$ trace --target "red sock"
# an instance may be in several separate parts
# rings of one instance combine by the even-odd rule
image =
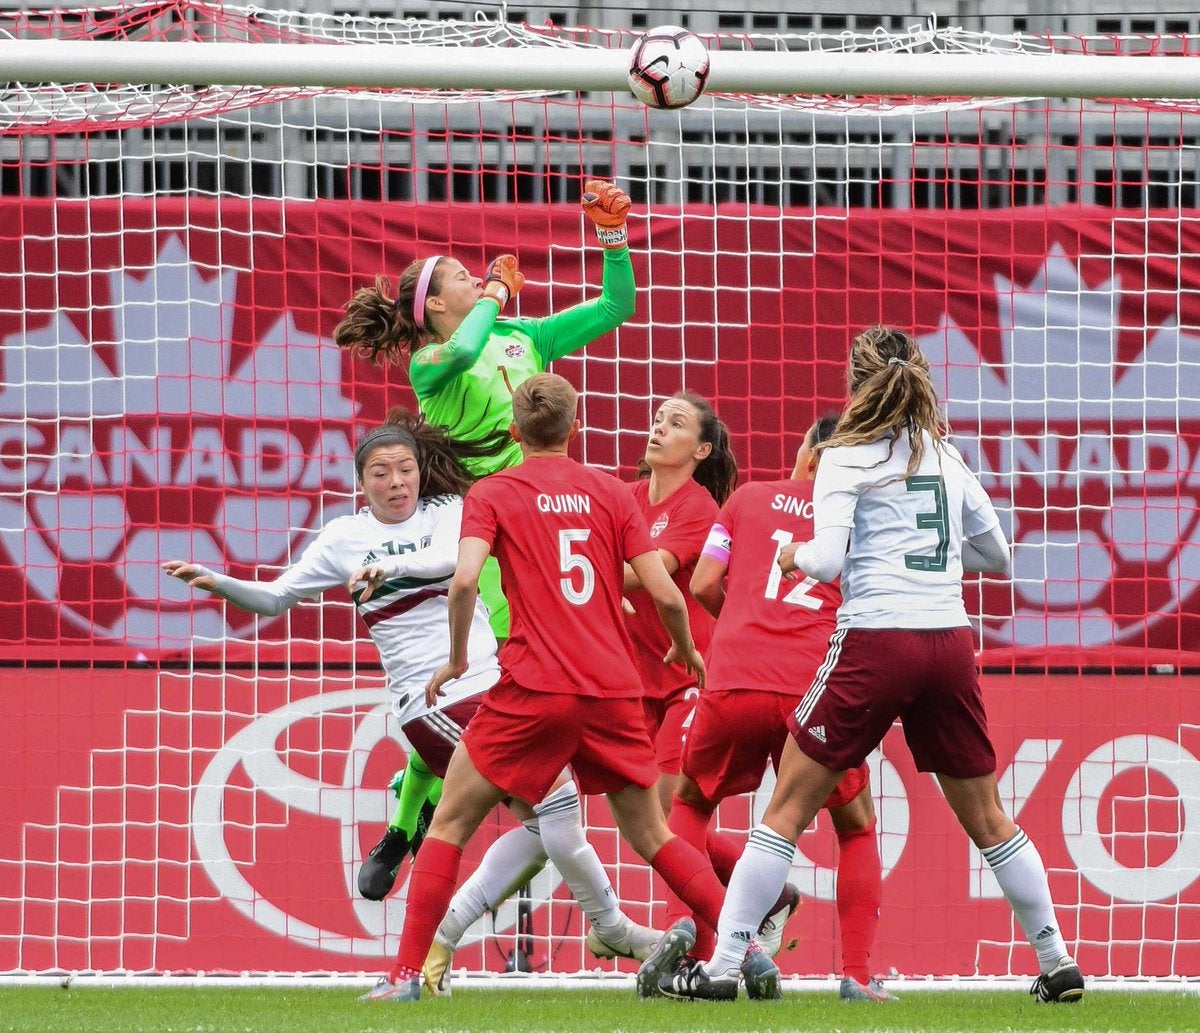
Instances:
[[[703,922],[716,929],[724,897],[724,890],[713,871],[707,856],[679,836],[675,836],[663,845],[649,862],[653,869],[696,915],[698,922]]]
[[[394,983],[405,977],[405,970],[420,972],[438,927],[448,908],[456,886],[463,850],[449,842],[427,837],[415,859],[408,883],[405,900],[405,916],[395,965],[388,976]]]
[[[869,958],[876,935],[880,914],[882,871],[875,831],[876,823],[873,818],[867,829],[838,833],[839,849],[836,893],[841,935],[844,974],[865,985],[869,979]]]
[[[711,811],[680,799],[676,795],[668,821],[668,828],[680,838],[692,845],[698,852],[705,853]],[[692,950],[693,956],[708,959],[715,950],[716,932],[706,923],[698,920],[696,943]],[[683,917],[692,915],[691,909],[672,892],[668,891],[668,904],[666,914],[666,923],[668,927]]]
[[[719,832],[714,829],[709,832],[706,845],[706,849],[718,878],[722,884],[727,886],[737,863],[748,841],[747,837],[727,832]]]

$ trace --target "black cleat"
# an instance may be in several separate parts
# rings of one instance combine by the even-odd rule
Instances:
[[[782,1000],[782,994],[779,970],[772,960],[761,950],[753,950],[748,952],[740,968],[745,984],[748,998],[752,1000]]]
[[[1029,992],[1040,1003],[1076,1003],[1084,996],[1084,979],[1078,967],[1072,959],[1064,957],[1051,972],[1040,975],[1034,982]]]
[[[738,970],[731,970],[723,976],[714,978],[709,976],[700,961],[694,960],[680,965],[674,972],[661,976],[658,985],[659,995],[680,1000],[731,1001],[736,1000],[738,995]]]
[[[666,931],[640,967],[636,979],[637,995],[644,999],[662,995],[661,983],[668,980],[679,966],[680,962],[695,943],[696,927],[692,918],[682,918]]]
[[[401,829],[389,827],[382,838],[363,861],[358,874],[358,889],[361,896],[369,900],[379,901],[384,899],[393,888],[398,869],[410,850],[410,842],[406,833]]]

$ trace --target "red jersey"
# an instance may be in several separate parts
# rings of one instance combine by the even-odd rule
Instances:
[[[655,549],[624,482],[565,457],[539,457],[498,472],[474,484],[465,500],[461,536],[487,540],[500,566],[502,583],[511,610],[511,632],[499,655],[501,666],[520,685],[532,691],[616,698],[641,696],[641,689],[621,608],[624,562]]]
[[[783,545],[808,541],[813,537],[813,482],[789,480],[749,483],[736,490],[719,514],[704,552],[721,560],[722,547],[728,558],[724,602],[706,657],[709,687],[716,689],[749,688],[799,695],[806,691],[825,656],[842,597],[837,582],[826,584],[810,578],[795,582],[784,578],[776,562]]]
[[[631,484],[632,496],[644,517],[654,548],[667,551],[680,563],[672,578],[686,601],[693,639],[699,652],[704,654],[712,634],[713,620],[694,598],[689,589],[692,574],[719,508],[705,488],[691,478],[661,504],[651,504],[649,497],[649,479],[642,479]],[[679,690],[695,684],[695,677],[680,664],[666,665],[661,661],[671,647],[670,636],[659,619],[652,598],[642,589],[627,595],[636,612],[626,616],[646,697],[667,698]]]

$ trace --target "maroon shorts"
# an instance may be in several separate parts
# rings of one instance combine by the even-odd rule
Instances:
[[[918,769],[961,779],[995,773],[996,759],[989,737],[977,673],[971,629],[965,627],[948,629],[838,629],[831,638],[828,653],[811,686],[787,726],[805,754],[833,771],[859,767],[898,717]]]
[[[633,784],[647,789],[658,780],[653,751],[642,720],[641,701],[637,698],[612,699],[530,691],[503,673],[499,682],[484,694],[480,707],[461,739],[476,769],[491,783],[513,796],[532,804],[542,800],[565,767],[570,766],[581,794],[613,794]]]
[[[708,690],[701,694],[683,753],[682,770],[708,800],[717,803],[733,795],[754,791],[760,786],[768,761],[777,770],[788,733],[788,721],[796,706],[795,695],[762,690],[738,689],[734,690]],[[846,773],[825,804],[826,808],[838,807],[850,802],[870,783],[866,763]]]
[[[442,710],[430,713],[408,722],[401,729],[414,750],[435,775],[444,778],[450,757],[483,699],[482,693],[457,702]]]
[[[642,703],[644,718],[648,734],[654,747],[655,757],[660,772],[673,775],[679,774],[683,745],[700,692],[697,686],[679,688],[669,696],[660,698],[643,697]]]

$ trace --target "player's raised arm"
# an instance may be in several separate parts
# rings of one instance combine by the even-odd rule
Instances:
[[[272,582],[247,581],[219,573],[201,565],[178,560],[163,562],[162,568],[165,573],[188,584],[193,588],[209,592],[248,612],[264,616],[279,616],[306,597],[297,592],[282,578]]]
[[[703,689],[705,682],[705,666],[693,640],[685,601],[682,594],[669,576],[657,551],[652,551],[632,558],[629,562],[645,590],[654,602],[660,618],[672,639],[672,646],[663,663],[680,663],[695,676],[697,685]]]

